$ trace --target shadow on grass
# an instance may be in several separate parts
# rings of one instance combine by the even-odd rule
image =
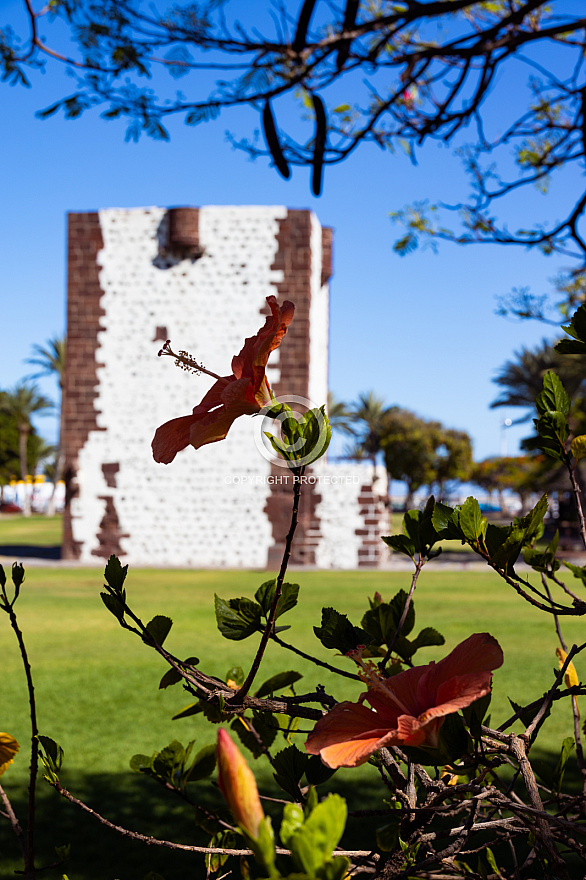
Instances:
[[[17,559],[35,558],[42,559],[57,560],[61,559],[61,545],[46,546],[26,544],[0,544],[0,556],[9,557],[13,557]]]
[[[60,867],[43,872],[42,876],[52,880],[61,880],[64,873],[72,880],[143,880],[149,872],[156,872],[166,880],[204,879],[207,875],[203,854],[182,852],[131,840],[102,825],[94,818],[62,798],[45,783],[39,781],[37,837],[38,866],[55,863],[55,846],[71,845],[70,859]],[[71,774],[62,780],[72,793],[112,822],[125,828],[158,838],[191,845],[208,846],[209,836],[196,825],[191,807],[147,778],[129,774]],[[355,771],[341,771],[319,788],[320,799],[330,792],[336,792],[347,798],[349,810],[366,810],[384,807],[383,800],[389,795],[373,767],[365,767]],[[384,816],[351,817],[342,843],[346,848],[366,850],[376,847],[376,828],[386,823]],[[22,869],[17,842],[5,820],[1,820],[0,877],[6,880]],[[190,796],[204,807],[217,808],[224,804],[215,782],[206,780],[190,787]],[[576,794],[581,788],[580,775],[573,757],[568,763],[563,791]],[[26,818],[26,805],[24,796],[11,798],[20,819]],[[269,804],[274,828],[278,833],[282,809],[281,805]],[[508,850],[497,846],[494,853],[503,865],[508,861]],[[558,755],[541,753],[540,757],[555,767]],[[269,792],[263,773],[262,790],[279,798],[284,793],[275,789]],[[238,864],[232,859],[233,877],[239,877]],[[478,845],[481,841],[476,837],[473,844]]]

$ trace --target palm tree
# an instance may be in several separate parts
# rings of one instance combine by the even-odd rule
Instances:
[[[552,345],[544,339],[540,346],[532,350],[524,348],[514,353],[515,360],[507,361],[493,381],[504,389],[496,400],[491,403],[491,408],[502,406],[525,407],[531,411],[526,415],[518,419],[517,422],[527,421],[533,413],[536,398],[543,388],[543,377],[548,370],[554,370],[558,375],[571,398],[575,397],[586,378],[586,356],[578,355],[569,356],[556,352]]]
[[[327,408],[328,418],[332,429],[345,434],[354,435],[354,427],[352,423],[352,412],[344,402],[336,398],[333,392],[328,392],[328,399]]]
[[[26,485],[28,469],[27,462],[27,450],[29,436],[33,430],[31,418],[33,414],[53,408],[53,403],[47,398],[40,394],[36,386],[21,382],[10,391],[4,391],[0,396],[0,407],[15,423],[19,437],[19,461],[21,478]],[[29,516],[31,512],[30,505],[30,499],[25,488],[25,496],[23,510],[24,516]]]
[[[55,497],[58,482],[62,479],[64,471],[64,451],[63,447],[64,425],[64,415],[62,402],[65,371],[65,337],[54,337],[48,340],[46,347],[36,344],[33,347],[34,356],[26,360],[27,363],[41,367],[37,373],[32,374],[29,378],[34,379],[44,376],[52,375],[57,378],[59,389],[59,430],[55,454],[55,461],[53,471],[53,489],[46,510],[47,515],[53,515],[55,511]]]
[[[386,432],[386,417],[396,408],[387,406],[383,398],[371,391],[360,394],[357,402],[353,404],[353,409],[351,413],[351,418],[359,423],[358,428],[358,442],[366,457],[372,461],[374,472],[374,479],[376,479],[376,463],[377,457],[382,448],[382,441]]]

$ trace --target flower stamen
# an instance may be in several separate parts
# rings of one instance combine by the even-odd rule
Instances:
[[[197,375],[204,373],[219,381],[222,377],[207,369],[201,364],[196,361],[187,351],[181,350],[177,354],[170,348],[170,340],[166,340],[163,346],[158,352],[158,356],[169,356],[175,358],[175,365],[188,372],[192,372]]]
[[[365,649],[365,645],[359,645],[354,649],[348,651],[346,655],[355,661],[358,667],[357,674],[360,679],[365,683],[370,690],[375,690],[384,693],[385,696],[390,698],[400,710],[406,714],[410,714],[409,710],[404,705],[397,697],[393,691],[391,683],[393,679],[382,675],[377,665],[371,660],[364,660],[362,654]]]

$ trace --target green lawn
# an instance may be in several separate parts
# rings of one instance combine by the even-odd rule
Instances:
[[[51,517],[40,515],[32,515],[26,518],[19,514],[1,514],[0,519],[0,555],[2,555],[2,548],[7,545],[32,545],[41,547],[56,546],[61,545],[62,535],[62,518],[59,514]]]
[[[162,837],[193,842],[193,824],[188,812],[149,780],[133,775],[127,765],[133,753],[150,753],[177,738],[185,743],[195,737],[200,746],[214,740],[216,729],[198,717],[172,721],[171,716],[193,699],[178,686],[160,692],[157,685],[166,668],[157,655],[120,627],[100,602],[101,574],[96,570],[30,568],[17,605],[34,672],[41,732],[55,738],[66,750],[62,782],[115,822]],[[492,572],[448,572],[432,565],[423,574],[416,592],[417,628],[433,625],[446,636],[446,646],[418,653],[418,663],[438,659],[472,632],[488,630],[502,643],[506,665],[495,673],[492,718],[496,725],[511,714],[506,697],[523,703],[539,696],[552,680],[556,642],[552,619],[529,607]],[[129,605],[146,621],[159,612],[173,617],[175,624],[166,644],[178,656],[198,655],[205,670],[223,677],[232,665],[247,665],[258,641],[255,637],[241,643],[223,640],[216,628],[213,607],[214,591],[224,598],[251,594],[268,575],[256,572],[223,572],[131,570],[127,581]],[[52,861],[52,844],[72,843],[72,858],[65,870],[71,880],[141,880],[149,870],[157,870],[168,880],[206,876],[200,860],[193,869],[189,857],[124,841],[79,813],[42,783],[41,835],[42,860]],[[367,596],[379,590],[386,599],[411,582],[409,573],[297,572],[290,577],[301,584],[300,605],[286,616],[292,629],[283,636],[299,647],[348,669],[351,662],[323,649],[313,634],[312,626],[320,623],[321,606],[333,605],[357,624],[368,606]],[[2,781],[24,819],[25,813],[21,797],[27,766],[27,712],[24,676],[7,618],[0,618],[3,681],[1,729],[14,733],[24,747]],[[297,692],[312,689],[318,681],[338,698],[356,698],[362,688],[271,645],[258,681],[280,670],[297,669],[305,675]],[[369,766],[338,772],[332,783],[362,808],[376,805],[380,796],[376,771]],[[552,750],[573,731],[569,705],[558,706],[545,726],[542,746]],[[15,847],[6,821],[0,825],[0,878],[8,877],[17,865]],[[580,639],[583,624],[576,620],[563,626],[568,643]],[[198,798],[217,799],[215,787],[208,781],[198,784]],[[265,784],[271,779],[263,758],[254,769]],[[353,843],[366,847],[366,828]]]

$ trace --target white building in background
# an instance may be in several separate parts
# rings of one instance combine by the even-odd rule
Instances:
[[[274,465],[260,452],[255,418],[243,417],[235,421],[226,440],[180,453],[170,466],[155,463],[149,446],[157,426],[170,419],[188,414],[208,390],[212,380],[177,370],[170,358],[156,358],[163,341],[171,338],[174,350],[186,349],[216,374],[228,375],[232,356],[240,351],[244,338],[255,334],[265,320],[267,295],[295,302],[296,315],[279,349],[272,354],[267,373],[276,396],[302,397],[318,407],[327,401],[329,282],[331,271],[331,235],[310,212],[276,207],[234,207],[114,209],[69,216],[67,371],[64,390],[66,485],[64,556],[86,562],[115,553],[125,561],[140,564],[204,567],[277,567],[290,521],[291,487],[282,483],[286,471]],[[372,468],[351,464],[329,464],[323,457],[307,472],[292,562],[299,564],[349,568],[379,565],[386,551],[379,535],[388,533],[385,473],[372,485]]]

